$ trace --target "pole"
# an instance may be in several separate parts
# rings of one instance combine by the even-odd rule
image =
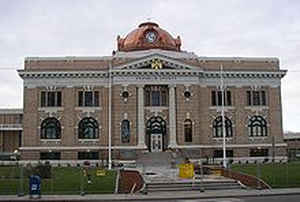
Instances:
[[[226,130],[225,123],[224,106],[225,102],[224,89],[223,70],[223,65],[221,65],[220,70],[221,68],[220,76],[221,82],[221,86],[222,102],[222,107],[221,111],[222,121],[222,127],[223,143],[223,167],[226,168],[227,168],[226,155]]]
[[[111,127],[112,119],[111,121],[112,117],[111,113],[112,111],[112,97],[111,99],[112,93],[112,84],[111,73],[112,61],[110,61],[109,64],[109,131],[108,140],[109,138],[108,143],[108,154],[109,152],[108,169],[110,170],[112,169],[112,165],[111,150],[112,150],[111,145],[112,147],[111,142]]]

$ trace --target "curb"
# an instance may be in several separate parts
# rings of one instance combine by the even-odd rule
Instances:
[[[201,194],[199,191],[199,196],[188,196],[184,197],[168,196],[153,196],[153,197],[145,195],[125,195],[121,197],[116,196],[114,199],[114,197],[110,198],[106,197],[101,198],[101,196],[98,197],[100,198],[88,198],[88,196],[82,197],[78,196],[78,198],[64,198],[60,199],[55,197],[51,198],[32,199],[19,197],[13,197],[5,199],[0,199],[1,202],[5,202],[20,201],[24,202],[41,201],[55,201],[59,202],[80,201],[139,201],[143,200],[144,201],[148,201],[152,200],[155,201],[159,200],[161,201],[166,200],[170,200],[174,199],[179,200],[205,199],[209,199],[230,198],[243,198],[260,197],[277,196],[300,195],[300,191],[298,192],[274,193],[264,193],[233,195],[217,195],[205,196],[201,196]]]

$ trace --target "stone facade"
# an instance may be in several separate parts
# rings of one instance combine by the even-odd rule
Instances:
[[[95,155],[91,159],[106,159],[110,134],[114,158],[120,159],[128,157],[132,153],[143,151],[155,152],[170,149],[180,149],[188,153],[198,154],[195,158],[219,158],[217,150],[222,150],[223,137],[219,135],[214,124],[221,115],[222,107],[218,102],[222,75],[225,89],[224,94],[230,90],[229,100],[230,104],[224,106],[225,116],[229,120],[228,125],[231,135],[226,138],[226,149],[233,151],[233,158],[241,158],[270,156],[274,155],[279,158],[285,158],[286,154],[285,149],[287,145],[283,139],[281,99],[281,78],[286,74],[285,70],[280,70],[278,58],[206,57],[199,57],[193,53],[186,52],[180,50],[181,40],[170,37],[164,30],[160,33],[160,29],[154,27],[159,25],[144,23],[136,30],[123,39],[119,38],[121,49],[114,51],[112,56],[94,57],[34,57],[26,58],[24,69],[18,71],[24,82],[23,142],[20,148],[23,160],[38,159],[45,153],[57,153],[56,158],[66,160],[78,159],[84,153]],[[86,134],[97,135],[92,138],[81,138],[80,123],[85,119],[91,118],[97,123],[97,127],[86,126],[86,129],[97,130]],[[43,130],[46,119],[57,120],[59,127],[59,135],[54,138],[49,136],[55,134],[51,123]],[[97,104],[93,106],[82,106],[82,95],[86,99],[97,99]],[[256,131],[250,133],[250,120],[257,117],[260,126],[255,125],[251,126]],[[46,102],[60,102],[56,105],[44,106]],[[249,97],[248,92],[253,93],[257,98]],[[147,88],[152,89],[148,95]],[[140,43],[134,40],[145,40]],[[56,97],[51,101],[50,96]],[[219,72],[222,66],[223,72]],[[257,104],[248,104],[253,102]]]

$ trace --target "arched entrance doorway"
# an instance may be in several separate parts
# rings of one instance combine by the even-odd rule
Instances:
[[[166,123],[161,117],[157,116],[158,117],[153,117],[148,120],[146,124],[146,144],[150,152],[157,152],[164,151],[166,147]]]

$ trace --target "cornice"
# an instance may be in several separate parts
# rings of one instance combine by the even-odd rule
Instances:
[[[179,76],[190,76],[202,78],[220,78],[220,72],[216,71],[191,70],[189,69],[163,69],[159,70],[147,69],[115,69],[111,71],[112,77],[127,76],[144,76],[151,75],[162,76],[166,75]],[[60,72],[38,71],[40,72],[32,71],[18,71],[21,78],[26,79],[51,79],[56,78],[54,79],[77,78],[108,78],[109,71],[64,71]],[[248,79],[255,78],[266,79],[273,78],[277,78],[281,79],[286,75],[287,71],[285,70],[275,71],[277,72],[271,71],[223,71],[223,79],[230,78]]]

